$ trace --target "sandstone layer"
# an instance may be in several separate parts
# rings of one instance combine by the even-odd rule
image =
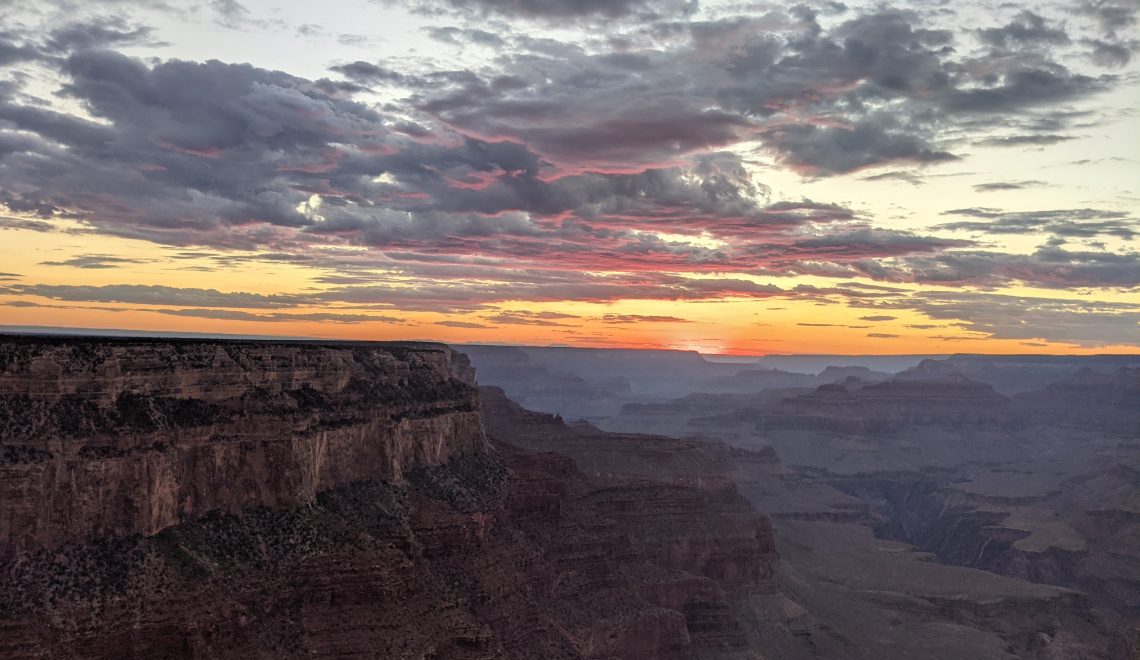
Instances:
[[[335,344],[131,339],[25,338],[0,341],[0,556],[110,535],[152,534],[215,510],[235,512],[258,506],[298,506],[312,502],[317,493],[371,477],[399,481],[407,468],[441,464],[453,456],[485,451],[488,444],[479,417],[472,370],[462,356],[439,344]]]

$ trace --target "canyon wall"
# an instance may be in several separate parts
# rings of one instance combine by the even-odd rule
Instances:
[[[257,506],[284,507],[310,503],[319,492],[361,480],[378,478],[399,482],[407,469],[442,464],[453,456],[486,451],[487,442],[479,416],[473,372],[465,358],[442,345],[61,338],[9,338],[0,343],[0,556],[107,535],[152,534],[215,510],[235,512]]]
[[[74,657],[367,657],[489,660],[493,658],[757,658],[762,631],[795,649],[805,648],[795,636],[753,613],[755,599],[778,599],[772,527],[734,489],[729,449],[660,438],[611,435],[526,411],[491,393],[493,438],[486,434],[473,372],[465,357],[436,344],[406,344],[18,338],[0,342],[0,578],[0,658]],[[756,454],[753,473],[772,468],[776,457]]]

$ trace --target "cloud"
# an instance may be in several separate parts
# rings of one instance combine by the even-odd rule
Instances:
[[[994,47],[1003,48],[1010,46],[1018,46],[1061,45],[1069,43],[1069,36],[1062,28],[1049,25],[1045,18],[1031,11],[1023,10],[1010,24],[997,28],[983,28],[978,31],[979,39],[984,43]]]
[[[978,218],[978,221],[961,221],[937,225],[935,229],[974,232],[993,234],[1040,234],[1044,233],[1063,238],[1090,238],[1104,235],[1130,240],[1137,236],[1137,223],[1126,212],[1091,208],[1047,210],[1023,212],[1008,212],[997,209],[981,208],[964,208],[946,211],[945,214]],[[1023,187],[1026,182],[1020,184],[1001,184]],[[986,188],[989,190],[1006,188]]]
[[[698,3],[693,0],[440,0],[439,4],[470,13],[494,14],[513,18],[536,19],[547,21],[587,18],[606,19],[618,19],[633,17],[643,20],[651,20],[659,17],[681,15],[695,11]]]
[[[1131,61],[1132,54],[1140,47],[1140,41],[1134,40],[1115,42],[1098,39],[1090,39],[1082,42],[1091,47],[1089,57],[1097,65],[1109,68],[1122,68]]]
[[[132,264],[146,263],[146,260],[118,257],[108,255],[83,255],[69,259],[56,261],[44,261],[39,265],[58,266],[63,266],[84,269],[105,269],[118,268]]]
[[[56,226],[48,222],[21,218],[5,217],[0,217],[0,230],[23,230],[47,233],[57,231]]]
[[[9,295],[29,295],[70,302],[91,302],[186,306],[193,307],[276,308],[294,306],[303,300],[297,296],[286,294],[262,294],[243,292],[224,293],[214,289],[184,288],[156,285],[123,284],[109,285],[77,285],[18,284],[0,287],[0,292]]]
[[[406,322],[398,317],[364,314],[350,314],[326,312],[302,313],[279,312],[264,314],[258,314],[237,310],[215,309],[156,309],[146,311],[175,316],[222,320],[264,322],[290,322],[305,321],[327,323],[339,323],[352,324],[368,322],[401,323]]]
[[[1101,118],[1078,104],[1126,82],[1122,76],[1087,74],[1083,51],[1101,49],[1104,64],[1130,45],[1108,31],[1106,17],[1133,17],[1120,2],[1085,2],[1063,23],[1026,11],[1006,23],[942,30],[928,13],[825,4],[817,9],[738,6],[696,13],[694,2],[627,0],[445,0],[421,7],[434,46],[471,57],[336,61],[327,78],[315,80],[249,65],[127,57],[113,49],[157,45],[153,31],[129,18],[102,18],[52,25],[39,36],[0,33],[0,62],[17,62],[30,72],[0,84],[0,202],[9,211],[0,228],[104,234],[182,247],[198,270],[265,262],[308,269],[318,289],[275,295],[136,285],[8,285],[4,294],[192,309],[191,313],[303,320],[294,308],[328,308],[329,320],[352,322],[343,305],[367,311],[477,311],[492,322],[538,325],[571,321],[501,310],[505,303],[794,297],[809,301],[893,299],[899,291],[846,282],[835,286],[779,286],[756,278],[817,277],[990,287],[1019,282],[1060,289],[1129,287],[1136,280],[1134,253],[1062,249],[1054,243],[1026,256],[985,249],[975,240],[929,234],[946,231],[1132,240],[1135,220],[1125,215],[975,210],[929,231],[902,231],[853,205],[790,197],[758,180],[768,167],[786,167],[808,177],[857,176],[920,183],[926,169],[969,155],[972,145],[1043,147],[1074,138],[1071,127]],[[259,19],[234,0],[216,0],[208,17],[244,30]],[[49,265],[104,269],[133,264],[127,256],[71,254]],[[665,317],[614,314],[603,323],[674,322]],[[1029,186],[1033,181],[978,183],[977,192]],[[618,32],[598,32],[593,21],[622,19]],[[479,30],[465,19],[491,17],[496,29]]]
[[[602,318],[603,323],[616,324],[666,323],[688,323],[692,321],[674,316],[658,315],[616,314],[605,314]]]
[[[1011,190],[1018,190],[1032,187],[1045,185],[1045,182],[1037,180],[1026,180],[1013,182],[1005,181],[980,183],[973,186],[974,190],[978,192],[987,192]]]
[[[331,66],[330,70],[340,73],[351,80],[361,84],[371,85],[403,82],[407,79],[405,75],[386,67],[358,60],[350,63]]]
[[[882,321],[887,321],[896,320],[898,317],[887,315],[873,315],[867,316],[860,317],[860,320],[877,322]]]
[[[797,326],[808,327],[824,327],[835,328],[858,329],[865,329],[871,326],[861,325],[837,324],[827,323],[801,322],[796,324]]]
[[[1130,28],[1136,24],[1138,8],[1134,0],[1085,0],[1077,5],[1074,13],[1094,18],[1103,33],[1109,36],[1115,36],[1117,30],[1122,30]]]
[[[866,336],[870,338],[887,339],[891,339],[896,338],[900,335],[895,334],[885,333],[867,333]]]
[[[1026,134],[1022,135],[1017,135],[987,138],[978,142],[978,144],[989,146],[1007,147],[1030,146],[1047,146],[1075,139],[1074,136],[1057,134]]]
[[[68,53],[74,51],[113,48],[139,44],[162,45],[153,39],[153,30],[148,26],[132,24],[120,17],[110,16],[101,16],[85,22],[73,22],[54,29],[49,33],[45,45],[48,50],[54,53]]]
[[[448,320],[434,322],[438,325],[447,327],[469,329],[492,329],[494,326],[471,322]]]
[[[505,311],[483,318],[497,325],[532,325],[566,327],[574,327],[570,324],[560,323],[562,319],[579,318],[575,316],[553,311]]]
[[[929,163],[956,160],[956,155],[932,148],[927,140],[911,132],[888,129],[873,119],[865,119],[850,127],[823,127],[807,124],[785,126],[767,132],[768,143],[774,147],[788,165],[800,171],[811,174],[831,174],[851,172],[875,165],[900,162]]]
[[[1049,245],[1027,255],[980,251],[955,251],[937,255],[908,257],[874,262],[866,261],[853,264],[853,268],[871,277],[885,281],[949,285],[995,286],[1019,283],[1037,287],[1058,289],[1081,288],[1131,288],[1140,286],[1140,254],[1082,251],[1071,251]]]
[[[998,339],[1046,339],[1089,346],[1119,344],[1133,344],[1140,328],[1140,305],[1130,304],[977,293],[927,293],[911,303],[916,309],[934,319],[964,321],[966,330]]]
[[[920,176],[909,172],[893,171],[871,175],[861,178],[865,181],[873,181],[896,180],[905,182],[915,186],[923,185],[925,183]]]

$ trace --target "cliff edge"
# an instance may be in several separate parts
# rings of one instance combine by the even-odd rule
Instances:
[[[465,357],[440,344],[273,342],[209,340],[8,337],[0,341],[0,556],[104,536],[149,535],[217,510],[235,512],[254,507],[292,507],[311,503],[318,493],[369,478],[399,483],[408,469],[445,464],[451,457],[487,451],[488,445],[480,419],[473,372]]]

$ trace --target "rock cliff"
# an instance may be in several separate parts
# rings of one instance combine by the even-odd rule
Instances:
[[[496,439],[485,434],[472,372],[465,358],[439,345],[24,338],[0,343],[1,486],[0,657],[365,657],[433,659],[548,658],[761,658],[751,600],[773,593],[777,561],[771,527],[734,489],[725,446],[711,454],[695,443],[604,434],[497,401]],[[579,438],[577,445],[555,454],[531,439]],[[757,454],[756,475],[774,459]]]
[[[257,506],[284,507],[310,504],[319,492],[371,477],[399,482],[407,469],[441,464],[454,456],[485,451],[488,444],[480,421],[472,371],[465,358],[438,344],[332,344],[178,340],[9,338],[0,343],[0,556],[108,535],[152,534],[215,510],[235,512]]]

